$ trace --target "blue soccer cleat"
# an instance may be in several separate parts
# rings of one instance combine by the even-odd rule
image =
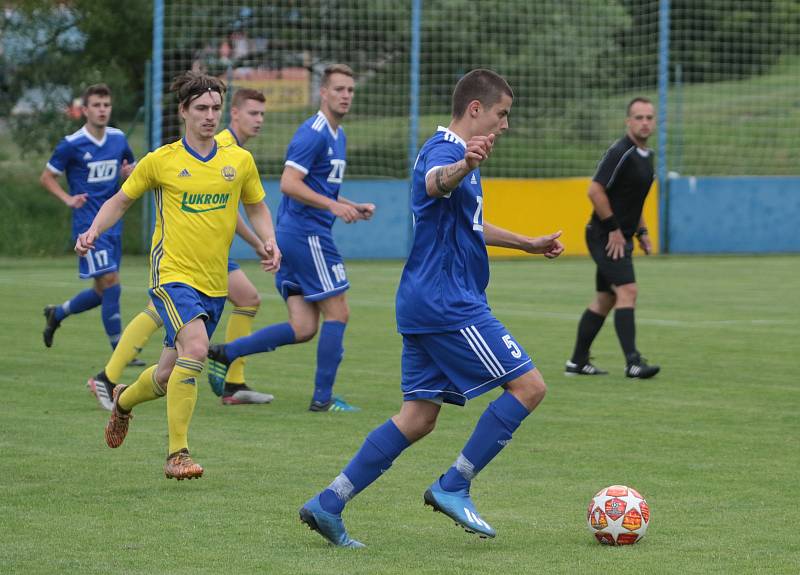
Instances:
[[[333,514],[325,511],[321,506],[319,500],[319,495],[316,495],[299,510],[300,520],[311,529],[321,534],[328,542],[337,547],[358,548],[367,547],[360,542],[350,538],[345,528],[340,514]]]
[[[226,375],[231,362],[228,359],[225,353],[224,345],[217,344],[209,345],[208,354],[208,381],[215,395],[222,397],[224,391]]]
[[[476,510],[467,489],[452,492],[443,490],[437,479],[424,494],[424,502],[436,511],[443,513],[452,519],[467,532],[476,534],[483,538],[492,538],[496,537],[496,531],[484,520],[480,516]]]

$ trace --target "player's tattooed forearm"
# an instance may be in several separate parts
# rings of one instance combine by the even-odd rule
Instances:
[[[451,164],[453,165],[444,166],[438,169],[435,173],[435,182],[438,193],[445,195],[451,192],[458,184],[449,186],[446,184],[446,180],[449,180],[458,172],[459,168],[457,164]]]
[[[445,168],[443,167],[437,170],[435,174],[435,181],[437,192],[443,195],[449,193],[451,190],[445,185],[444,180],[444,176]]]

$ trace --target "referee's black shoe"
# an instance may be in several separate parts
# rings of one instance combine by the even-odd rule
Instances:
[[[565,365],[565,375],[587,375],[591,376],[598,375],[606,375],[609,373],[601,369],[594,365],[589,361],[581,364],[568,360]]]
[[[652,377],[659,373],[661,367],[657,365],[648,365],[644,357],[639,356],[635,360],[628,363],[625,369],[625,373],[626,377],[630,378],[647,379]]]

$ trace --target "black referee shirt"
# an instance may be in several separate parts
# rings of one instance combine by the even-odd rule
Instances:
[[[645,200],[654,179],[654,164],[652,151],[639,149],[633,141],[626,134],[609,148],[599,163],[593,180],[604,186],[613,213],[619,223],[623,235],[627,238],[631,238],[637,230]],[[594,225],[599,223],[599,217],[593,212],[591,221]]]

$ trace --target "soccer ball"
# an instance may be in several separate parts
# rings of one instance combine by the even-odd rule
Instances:
[[[621,485],[613,485],[598,492],[591,500],[588,508],[587,519],[588,527],[597,540],[601,543],[611,545],[625,545],[632,544],[643,538],[650,523],[650,511],[647,502],[635,489]]]

